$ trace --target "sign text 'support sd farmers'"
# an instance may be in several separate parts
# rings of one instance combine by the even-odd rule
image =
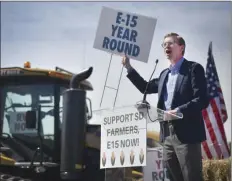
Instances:
[[[144,112],[139,112],[134,106],[130,107],[117,108],[111,111],[111,110],[104,111],[102,115],[101,134],[101,168],[129,167],[134,166],[146,166],[146,134],[147,136],[146,128],[147,124]]]
[[[123,125],[123,123],[130,123],[130,122],[142,120],[144,118],[142,113],[136,112],[137,113],[132,113],[121,115],[113,116],[104,118],[103,125],[115,125],[115,127],[113,127],[106,129],[106,136],[109,137],[120,136],[125,135],[129,135],[134,136],[139,134],[139,129],[138,125],[130,125],[126,124],[126,126]],[[139,146],[139,138],[131,138],[129,139],[123,139],[119,140],[107,141],[107,149],[117,148],[134,147]],[[116,125],[120,123],[120,127]]]

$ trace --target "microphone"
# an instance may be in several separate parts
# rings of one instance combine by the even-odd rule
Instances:
[[[150,108],[150,104],[146,101],[147,91],[149,85],[155,71],[158,63],[159,61],[160,60],[156,59],[155,66],[153,71],[150,77],[148,82],[147,82],[145,90],[143,94],[143,99],[141,103],[137,103],[137,108],[140,109],[146,108]]]

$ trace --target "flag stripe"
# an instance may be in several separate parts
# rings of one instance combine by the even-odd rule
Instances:
[[[210,154],[211,152],[212,158],[213,158],[217,157],[217,153],[216,152],[214,148],[213,150],[213,146],[212,148],[213,144],[209,133],[209,131],[210,130],[206,129],[206,138],[207,138],[206,142],[209,149]],[[209,157],[208,159],[210,159]]]
[[[205,152],[202,144],[201,151],[202,153],[201,154],[202,156],[201,155],[202,159],[204,159],[207,158],[206,153]],[[202,143],[203,144],[203,143]]]
[[[227,115],[227,114],[226,110],[222,109],[222,113],[223,115]]]
[[[221,119],[221,117],[219,113],[218,107],[216,102],[214,98],[213,100],[212,98],[211,103],[214,115],[216,119],[217,124],[222,134],[225,135],[225,133],[223,127],[224,127],[222,123],[223,123]]]
[[[224,100],[220,95],[220,103],[225,104]]]
[[[214,108],[212,101],[209,107],[208,112],[212,114],[209,114],[209,118],[211,121],[213,129],[217,139],[217,143],[214,143],[218,150],[220,147],[220,151],[221,151],[220,155],[216,155],[215,158],[220,158],[224,156],[224,154],[222,153],[226,152],[222,150],[225,150],[224,141],[223,141],[221,132],[217,123],[217,121],[215,115],[216,111],[214,109],[213,111],[213,106]],[[219,99],[214,99],[217,100]]]
[[[212,149],[210,151],[209,145],[212,145],[212,142],[207,128],[206,130],[206,141],[202,142],[205,143],[206,147],[205,145],[205,150],[204,150],[207,154],[205,158],[209,159],[214,157],[216,154]],[[204,149],[204,144],[202,144],[202,149]],[[207,127],[205,122],[204,122],[206,129]]]
[[[212,145],[209,146],[213,146],[217,154],[217,156],[218,158],[221,154],[221,152],[217,145],[218,145],[218,143],[215,132],[214,131],[213,126],[209,118],[208,112],[205,110],[203,110],[203,117],[205,121],[207,128],[209,132],[210,137],[212,141]]]
[[[222,121],[219,113],[218,108],[214,99],[212,99],[212,102],[211,102],[215,118],[216,118],[217,125],[220,131],[220,134],[225,145],[227,145],[225,131],[224,130],[223,121]],[[229,150],[228,146],[226,146],[226,151],[230,152],[229,151]]]
[[[205,155],[203,155],[203,159],[204,158],[212,159],[213,158],[207,143],[205,140],[202,144]]]

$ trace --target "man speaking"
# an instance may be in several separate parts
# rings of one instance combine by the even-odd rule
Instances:
[[[161,122],[160,125],[160,140],[164,145],[164,161],[168,171],[171,181],[202,181],[202,165],[201,144],[206,138],[205,128],[202,116],[202,109],[205,109],[209,103],[207,92],[207,86],[204,69],[200,64],[192,61],[189,61],[184,58],[185,48],[186,47],[184,39],[176,33],[170,33],[164,36],[162,45],[165,54],[170,63],[170,67],[162,71],[159,77],[151,80],[148,84],[131,65],[128,57],[123,57],[122,63],[128,71],[127,77],[141,93],[144,93],[147,86],[146,94],[158,93],[158,100],[157,107],[161,109],[166,110],[170,113],[175,113],[179,111],[183,114],[183,119]]]

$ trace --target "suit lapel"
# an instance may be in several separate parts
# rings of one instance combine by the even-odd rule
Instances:
[[[182,84],[183,80],[185,76],[186,66],[186,60],[185,58],[180,68],[179,73],[177,78],[175,87],[174,91],[173,100],[174,100],[176,94],[179,90]]]
[[[167,75],[169,71],[169,69],[168,69],[166,70],[165,70],[160,79],[158,89],[158,100],[160,100],[160,98],[163,88]]]

